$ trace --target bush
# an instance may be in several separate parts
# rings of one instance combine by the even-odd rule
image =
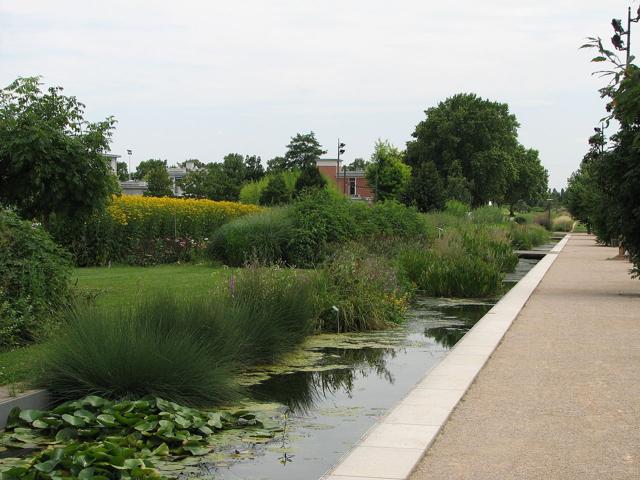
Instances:
[[[37,385],[48,388],[57,399],[77,398],[89,393],[112,398],[136,398],[151,395],[190,405],[210,406],[235,399],[241,392],[233,377],[241,368],[263,362],[271,362],[294,347],[312,331],[314,314],[310,281],[303,275],[283,270],[250,268],[232,276],[229,285],[219,289],[211,297],[178,299],[169,295],[147,299],[139,304],[119,311],[86,307],[69,312],[66,328],[45,346]]]
[[[432,250],[409,248],[401,252],[398,259],[402,273],[421,290],[427,295],[447,297],[487,297],[496,295],[501,291],[503,275],[498,265],[487,262],[480,258],[471,256],[462,251],[455,251],[439,252]]]
[[[391,325],[401,323],[404,318],[404,313],[408,305],[408,295],[403,292],[392,263],[384,257],[370,254],[366,247],[360,244],[350,244],[338,250],[324,265],[321,281],[324,281],[322,294],[323,302],[320,313],[323,329],[335,332],[374,330],[387,328]],[[338,312],[333,311],[332,306],[337,306]]]
[[[222,225],[236,218],[260,211],[259,207],[232,202],[196,199],[157,198],[137,196],[114,197],[104,212],[94,215],[87,223],[75,224],[72,219],[55,219],[52,228],[55,237],[73,253],[78,265],[102,265],[113,262],[141,265],[193,260],[205,246],[205,241]]]
[[[547,230],[550,231],[552,226],[550,222],[549,215],[548,213],[542,213],[535,215],[533,218],[533,223],[534,223],[543,227]]]
[[[541,245],[548,243],[550,236],[548,231],[539,225],[531,224],[522,224],[513,223],[509,226],[508,235],[513,248],[520,250],[529,250],[535,246]]]
[[[448,200],[445,205],[444,213],[457,217],[467,217],[471,210],[469,205],[459,201],[455,200]]]
[[[505,222],[505,216],[503,211],[500,207],[487,205],[482,207],[476,208],[472,213],[472,218],[474,223],[483,224],[499,224]]]
[[[281,205],[289,203],[291,201],[292,197],[291,193],[288,188],[282,175],[278,174],[270,178],[266,186],[262,191],[259,200],[261,205]]]
[[[568,216],[564,215],[556,218],[553,222],[553,231],[566,232],[571,232],[574,224],[574,220]]]
[[[287,247],[292,235],[293,222],[290,208],[282,207],[243,217],[221,227],[214,235],[208,246],[208,258],[223,260],[227,265],[238,266],[250,261],[256,261],[264,265],[280,263],[287,260]]]
[[[12,211],[0,209],[0,350],[32,342],[45,334],[55,322],[59,312],[70,300],[69,280],[72,266],[69,254],[53,242],[50,236],[38,225],[22,220]]]
[[[263,191],[266,187],[271,179],[275,175],[281,175],[285,182],[290,197],[292,197],[295,189],[295,185],[300,172],[298,171],[285,171],[280,173],[267,175],[256,181],[245,184],[240,190],[239,197],[240,202],[247,204],[259,205],[261,196]]]

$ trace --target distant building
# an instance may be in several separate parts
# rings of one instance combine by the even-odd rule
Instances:
[[[113,174],[117,176],[117,163],[118,159],[122,156],[109,153],[105,153],[104,156],[109,160],[109,164],[110,168],[111,169]]]
[[[189,160],[184,163],[184,167],[167,167],[167,172],[172,183],[171,189],[174,196],[179,197],[183,196],[184,193],[180,186],[180,180],[188,173],[197,169],[194,161]],[[123,195],[143,195],[148,189],[147,181],[135,180],[127,180],[119,182]],[[107,154],[106,155],[110,160],[114,174],[117,174],[117,158],[121,157],[117,155]]]
[[[364,170],[345,170],[343,160],[338,171],[338,159],[319,159],[316,164],[320,172],[331,179],[336,184],[339,191],[350,198],[360,200],[371,200],[375,197],[373,190],[366,179]]]
[[[179,181],[189,172],[197,170],[196,163],[192,160],[188,160],[184,162],[184,167],[168,167],[167,172],[172,181],[172,189],[174,196],[183,196],[184,194]]]
[[[123,196],[124,195],[143,195],[148,189],[147,182],[143,181],[133,180],[119,181]]]

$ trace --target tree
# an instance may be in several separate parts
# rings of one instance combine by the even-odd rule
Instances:
[[[519,202],[524,202],[529,205],[533,205],[544,199],[548,189],[548,172],[542,165],[540,161],[538,151],[533,149],[527,149],[520,145],[518,145],[515,155],[515,159],[516,177],[507,187],[505,199],[510,207],[510,215],[513,216],[515,205]]]
[[[299,133],[292,137],[290,142],[287,146],[287,151],[284,157],[285,162],[284,165],[286,169],[302,169],[309,166],[315,166],[317,161],[321,155],[328,153],[322,147],[315,137],[314,131],[307,134],[301,134]]]
[[[446,191],[445,196],[447,200],[456,200],[469,205],[472,203],[472,196],[469,182],[464,175],[461,164],[459,160],[454,160],[449,170],[446,182]]]
[[[277,174],[270,178],[260,197],[260,205],[276,205],[285,204],[291,201],[291,195],[282,174]]]
[[[454,162],[459,162],[472,196],[472,204],[476,206],[484,204],[490,200],[501,201],[506,193],[508,186],[516,176],[514,155],[518,145],[517,136],[518,123],[515,116],[509,113],[508,105],[483,99],[473,94],[458,94],[425,111],[426,119],[419,123],[412,135],[414,139],[407,143],[406,163],[415,169],[424,163],[433,162],[442,180],[446,183]]]
[[[261,162],[261,157],[253,155],[251,156],[246,156],[245,159],[246,172],[245,177],[245,181],[250,182],[256,181],[261,179],[265,174],[265,170]]]
[[[288,170],[288,164],[286,158],[279,156],[277,156],[267,161],[267,169],[266,174],[276,174]]]
[[[347,166],[347,171],[365,171],[368,166],[370,162],[365,160],[362,158],[357,158],[353,160],[353,162],[348,165]]]
[[[405,192],[411,176],[411,168],[403,162],[403,156],[402,152],[387,141],[378,140],[375,145],[374,152],[371,157],[371,161],[367,168],[365,175],[368,182],[372,187],[374,191],[376,200],[385,200],[392,199],[399,200]]]
[[[298,194],[305,190],[316,189],[323,189],[326,185],[326,181],[316,166],[311,165],[302,169],[299,176],[296,181],[295,186],[295,192]]]
[[[147,183],[147,189],[144,193],[144,196],[162,197],[171,196],[173,195],[172,184],[171,178],[169,176],[167,170],[164,166],[155,166],[146,172],[144,178]]]
[[[417,170],[414,171],[407,193],[407,198],[411,200],[409,203],[417,208],[421,211],[439,210],[443,208],[446,198],[446,193],[442,179],[434,162],[427,162],[418,165]]]
[[[127,163],[125,162],[117,162],[117,176],[119,181],[126,181],[129,179]]]
[[[142,181],[146,180],[147,174],[154,169],[167,169],[167,161],[158,159],[149,159],[141,162],[136,168],[135,174],[133,172],[132,178],[135,180]]]
[[[103,207],[111,195],[118,189],[116,178],[111,172],[109,160],[102,154],[107,151],[115,121],[112,116],[100,122],[92,123],[84,119],[84,105],[72,96],[64,96],[62,87],[50,87],[45,92],[41,90],[40,77],[19,78],[0,91],[0,202],[16,207],[24,217],[40,219],[47,227],[52,215],[70,216],[80,219]]]

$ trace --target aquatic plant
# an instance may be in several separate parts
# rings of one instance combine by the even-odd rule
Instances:
[[[509,226],[508,235],[512,244],[515,249],[524,250],[529,250],[535,246],[542,245],[549,242],[550,236],[549,232],[542,226],[535,224],[518,224],[514,222]]]

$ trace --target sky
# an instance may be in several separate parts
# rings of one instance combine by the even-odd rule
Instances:
[[[284,153],[292,135],[313,130],[330,157],[335,157],[338,138],[346,144],[345,160],[370,157],[376,139],[386,139],[403,148],[426,110],[455,93],[468,92],[508,104],[520,122],[519,139],[525,146],[539,150],[542,163],[549,171],[551,188],[562,188],[588,148],[587,140],[605,111],[597,90],[605,81],[591,74],[598,65],[590,63],[590,51],[578,49],[587,36],[611,37],[610,19],[625,17],[628,4],[636,11],[638,1],[606,0],[460,0],[456,2],[425,0],[280,0],[194,1],[0,0],[0,86],[4,87],[20,76],[42,75],[44,86],[59,85],[86,105],[86,118],[94,122],[113,115],[117,121],[111,151],[126,158],[126,149],[131,149],[131,167],[148,158],[166,158],[170,164],[194,157],[206,162],[219,161],[229,152],[261,156],[263,161]]]

